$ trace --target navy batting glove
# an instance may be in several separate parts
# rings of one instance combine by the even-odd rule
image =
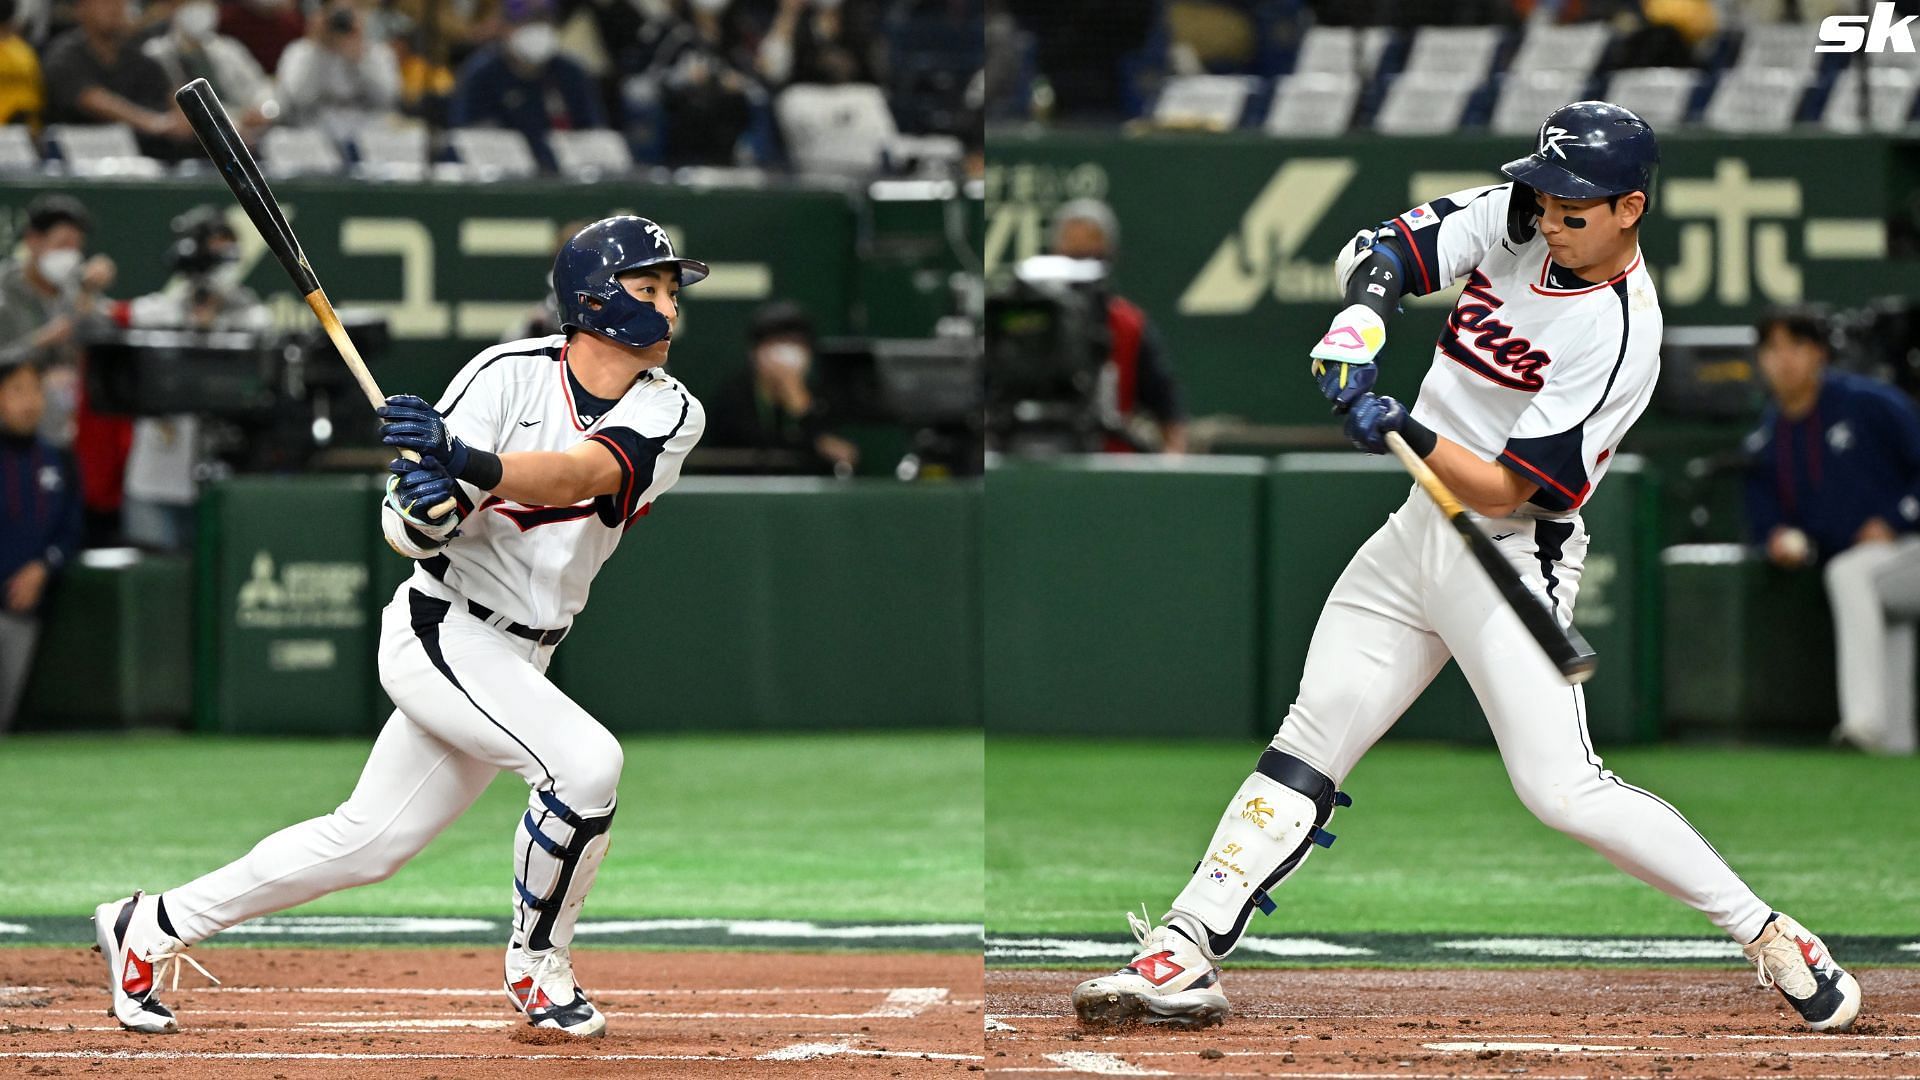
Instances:
[[[1408,410],[1393,397],[1368,393],[1360,396],[1348,411],[1344,431],[1355,448],[1371,454],[1384,454],[1388,449],[1384,441],[1387,432],[1402,431],[1409,419]]]
[[[1348,412],[1362,396],[1370,393],[1377,379],[1378,367],[1373,363],[1354,364],[1336,361],[1316,361],[1313,366],[1321,392],[1332,404],[1334,413]]]
[[[389,463],[390,479],[389,494],[397,510],[410,519],[436,526],[444,524],[453,511],[436,518],[426,516],[428,511],[455,496],[455,480],[435,461],[412,462],[402,458],[396,458]]]
[[[460,476],[466,465],[469,451],[464,443],[449,432],[441,416],[432,405],[414,395],[395,395],[387,398],[386,404],[375,411],[382,418],[381,439],[386,445],[410,450],[439,463],[450,476]]]

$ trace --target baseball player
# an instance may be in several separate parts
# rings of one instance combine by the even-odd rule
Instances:
[[[177,1031],[177,1020],[156,997],[164,974],[192,961],[184,950],[237,923],[391,875],[472,804],[502,768],[518,772],[532,790],[514,840],[513,928],[505,959],[506,993],[531,1025],[583,1036],[602,1035],[606,1020],[575,982],[569,950],[575,923],[607,848],[623,757],[618,740],[545,678],[552,652],[585,602],[592,579],[630,526],[675,482],[705,423],[701,404],[664,370],[678,313],[677,293],[708,275],[706,264],[678,257],[663,228],[644,218],[602,219],[575,234],[557,256],[553,275],[564,333],[489,347],[466,364],[436,406],[412,396],[391,397],[380,411],[386,445],[419,453],[420,462],[393,461],[382,513],[385,538],[418,565],[385,610],[379,652],[381,682],[398,707],[380,733],[353,794],[332,813],[283,828],[236,861],[180,887],[103,904],[95,910],[97,942],[108,963],[114,1015],[129,1029],[153,1033]]]
[[[1648,404],[1658,372],[1663,317],[1636,240],[1654,190],[1657,144],[1649,125],[1624,107],[1588,100],[1560,108],[1542,124],[1535,152],[1502,167],[1510,182],[1466,190],[1420,205],[1353,238],[1335,261],[1346,306],[1311,354],[1313,372],[1358,449],[1382,454],[1386,433],[1398,432],[1482,521],[1481,526],[1563,625],[1569,624],[1589,540],[1580,515],[1622,438]],[[1321,845],[1334,807],[1352,804],[1338,784],[1452,657],[1475,689],[1518,797],[1541,821],[1590,845],[1617,866],[1703,913],[1743,946],[1763,985],[1775,985],[1814,1030],[1845,1030],[1860,1010],[1862,991],[1811,932],[1763,902],[1673,806],[1605,769],[1588,738],[1581,688],[1567,685],[1428,498],[1418,489],[1358,551],[1333,588],[1311,641],[1298,695],[1269,747],[1229,803],[1195,873],[1158,926],[1128,914],[1141,950],[1125,968],[1078,985],[1072,999],[1083,1024],[1139,1022],[1197,1027],[1220,1022],[1229,1010],[1216,965],[1236,946],[1254,910],[1274,911],[1273,889]],[[1386,321],[1403,294],[1427,295],[1464,279],[1464,287],[1442,331],[1414,408],[1372,392]]]

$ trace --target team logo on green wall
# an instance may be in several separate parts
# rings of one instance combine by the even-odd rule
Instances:
[[[361,626],[366,619],[362,597],[369,577],[364,564],[342,561],[314,561],[290,562],[277,568],[271,552],[261,549],[254,556],[249,579],[238,589],[235,624],[243,629],[349,629]]]

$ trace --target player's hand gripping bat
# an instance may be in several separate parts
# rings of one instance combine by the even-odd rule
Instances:
[[[1597,658],[1594,649],[1572,625],[1562,628],[1544,603],[1525,586],[1514,567],[1503,557],[1491,541],[1468,516],[1467,511],[1426,462],[1411,449],[1398,431],[1389,431],[1383,440],[1455,527],[1503,597],[1569,684],[1584,683],[1593,673]]]
[[[384,406],[385,398],[335,312],[252,155],[236,131],[229,116],[206,78],[196,78],[175,92],[174,99],[229,188],[318,319],[373,408]],[[437,518],[455,510],[455,500],[450,498],[427,510],[427,516]],[[408,460],[419,461],[418,455],[409,449],[400,452]]]

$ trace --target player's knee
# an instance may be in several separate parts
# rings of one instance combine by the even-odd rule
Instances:
[[[618,740],[611,733],[603,732],[578,747],[566,766],[564,775],[556,777],[556,791],[561,792],[571,806],[582,809],[609,806],[614,802],[624,762],[623,750]]]
[[[1590,825],[1584,804],[1578,797],[1575,789],[1566,785],[1544,781],[1516,779],[1514,785],[1516,792],[1527,809],[1543,824],[1557,831],[1578,837],[1589,830]]]

